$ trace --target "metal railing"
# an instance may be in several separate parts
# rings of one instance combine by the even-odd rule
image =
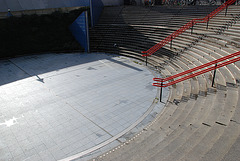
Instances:
[[[237,0],[229,0],[212,12],[205,17],[203,18],[198,19],[194,19],[190,21],[186,24],[170,35],[168,36],[160,42],[146,51],[142,51],[143,55],[141,55],[146,57],[146,65],[147,63],[147,57],[152,55],[153,54],[168,43],[184,32],[188,29],[192,27],[192,31],[193,30],[193,26],[198,23],[206,23],[207,21],[207,27],[208,29],[208,24],[209,20],[216,16],[219,13],[223,10],[226,9],[225,15],[226,15],[228,6],[234,3]]]
[[[236,57],[240,55],[240,51],[235,53],[234,53],[221,58],[215,60],[205,64],[199,66],[188,70],[177,74],[166,78],[154,78],[152,79],[158,83],[153,83],[153,86],[160,87],[161,87],[160,96],[160,101],[161,103],[162,95],[162,87],[167,87],[172,85],[183,81],[194,77],[205,73],[210,71],[214,70],[214,73],[212,82],[212,86],[214,85],[214,81],[216,73],[216,69],[220,68],[238,61],[240,61],[240,57]],[[201,70],[195,73],[191,73],[196,71],[199,70]],[[183,76],[185,77],[179,78],[177,77]],[[184,76],[186,74],[190,74],[186,76]],[[177,78],[179,79],[175,79],[175,78]],[[215,65],[213,66],[210,65]],[[207,68],[205,69],[202,68]],[[202,70],[199,69],[204,69]],[[166,83],[163,82],[168,82]],[[232,60],[229,60],[230,59]],[[212,67],[209,67],[210,66]],[[176,80],[173,80],[174,79]]]

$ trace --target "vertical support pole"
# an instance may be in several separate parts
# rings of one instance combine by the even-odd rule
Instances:
[[[161,82],[160,95],[160,102],[162,102],[162,87],[163,89],[162,85],[163,87],[163,82]]]
[[[171,38],[170,49],[172,49],[172,35]]]
[[[193,21],[192,21],[191,34],[192,36],[193,30],[193,25],[194,27]]]
[[[88,17],[88,11],[85,11],[86,25],[86,32],[87,46],[87,50],[88,54],[90,51],[90,47],[89,34],[89,30]]]
[[[212,84],[212,88],[214,85],[214,83],[216,74],[216,70],[217,64],[215,64],[215,68],[213,77]]]
[[[209,17],[208,15],[207,25],[207,29],[208,29],[209,21]]]
[[[92,0],[89,0],[90,5],[89,3],[90,8],[90,12],[91,20],[91,27],[94,27],[94,23],[93,18],[94,17],[93,14],[93,4]]]
[[[227,15],[228,6],[226,7],[225,16]]]
[[[148,57],[147,59],[148,56],[146,54],[146,65],[147,67],[147,63],[148,59],[147,61]]]

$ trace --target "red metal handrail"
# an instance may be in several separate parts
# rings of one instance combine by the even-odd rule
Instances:
[[[143,55],[141,56],[146,56],[146,57],[151,55],[164,46],[169,42],[178,36],[185,31],[193,26],[198,23],[205,23],[207,22],[214,17],[223,10],[227,7],[235,2],[237,0],[229,0],[205,17],[203,18],[198,19],[194,19],[190,21],[186,24],[170,35],[168,36],[160,42],[146,51],[142,51]]]
[[[231,54],[221,58],[215,60],[199,66],[185,71],[169,77],[165,78],[153,78],[154,81],[163,82],[179,77],[193,72],[200,69],[207,67],[211,65],[216,64],[225,60],[228,59],[232,58],[236,56],[240,55],[240,52],[236,52],[236,53]]]
[[[167,87],[169,86],[180,82],[191,78],[205,73],[211,71],[225,66],[235,62],[240,61],[240,57],[235,58],[231,60],[229,60],[219,64],[216,63],[218,63],[233,57],[236,56],[240,55],[240,51],[235,53],[221,58],[210,62],[192,69],[186,71],[164,79],[158,78],[153,78],[154,81],[162,82],[160,83],[153,83],[153,86],[160,87]],[[173,81],[169,82],[165,84],[162,83],[166,81],[167,81],[192,72],[214,64],[218,64],[214,66],[213,66],[195,73],[191,74]]]

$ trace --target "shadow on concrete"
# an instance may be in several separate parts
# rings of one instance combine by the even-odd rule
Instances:
[[[42,83],[44,83],[44,77],[40,75],[42,74],[46,74],[50,72],[59,71],[63,69],[64,69],[72,67],[74,68],[75,66],[82,65],[101,60],[107,60],[121,65],[128,68],[138,71],[143,71],[140,69],[123,62],[113,59],[119,55],[100,53],[92,53],[88,54],[84,53],[73,53],[71,54],[46,54],[26,56],[15,58],[10,59],[0,60],[0,86],[6,84],[10,83],[27,78],[32,77],[36,80]],[[88,66],[88,70],[96,69],[94,67],[94,66]],[[85,67],[87,66],[83,66],[83,68]]]
[[[48,73],[54,71],[58,71],[62,69],[76,66],[82,64],[89,63],[94,61],[98,61],[100,59],[107,59],[115,57],[115,55],[97,54],[46,54],[43,54],[39,55],[34,55],[26,56],[15,58],[10,59],[0,60],[0,86],[6,84],[23,79],[31,77],[35,77],[40,82],[44,83],[44,79],[39,76],[40,75],[46,73]]]
[[[139,59],[143,61],[146,59],[140,55],[143,53],[140,52],[147,50],[152,47],[158,42],[161,41],[161,37],[159,40],[153,40],[151,34],[154,38],[154,33],[157,29],[159,33],[161,29],[163,33],[167,32],[163,29],[156,28],[154,27],[150,28],[146,28],[144,23],[144,19],[150,19],[149,14],[152,10],[154,8],[134,6],[122,6],[118,7],[105,7],[98,24],[95,28],[91,29],[90,33],[91,47],[91,51],[98,52],[104,52],[116,54],[125,55]],[[165,49],[160,51],[163,54],[171,57],[176,54],[169,50]],[[154,26],[154,20],[151,25]]]
[[[140,69],[132,66],[128,64],[122,62],[112,59],[108,59],[108,60],[117,64],[119,64],[126,67],[140,72],[140,71],[144,71]]]

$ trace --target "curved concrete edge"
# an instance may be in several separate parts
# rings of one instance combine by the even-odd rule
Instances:
[[[156,100],[155,98],[158,97],[160,90],[158,87],[157,92],[157,93],[150,107],[148,109],[139,119],[130,126],[124,130],[120,133],[105,141],[91,148],[74,155],[71,156],[60,160],[58,161],[70,161],[81,158],[87,155],[88,154],[100,149],[109,144],[115,141],[125,135],[125,134],[133,129],[147,117],[153,110],[157,104]],[[164,110],[164,109],[169,102],[167,101],[166,105],[165,105],[161,111],[152,121],[153,121],[159,117],[157,116],[161,116]],[[147,69],[152,73],[155,78],[156,74],[152,68],[151,70],[148,66]],[[167,99],[168,101],[171,93],[171,90],[168,91],[170,91],[168,95],[168,99]]]
[[[81,157],[88,154],[101,148],[116,140],[122,136],[126,133],[128,132],[136,126],[152,111],[155,106],[152,105],[143,116],[142,116],[134,123],[126,129],[120,133],[111,138],[96,146],[84,151],[77,154],[61,160],[59,161],[70,161]]]

